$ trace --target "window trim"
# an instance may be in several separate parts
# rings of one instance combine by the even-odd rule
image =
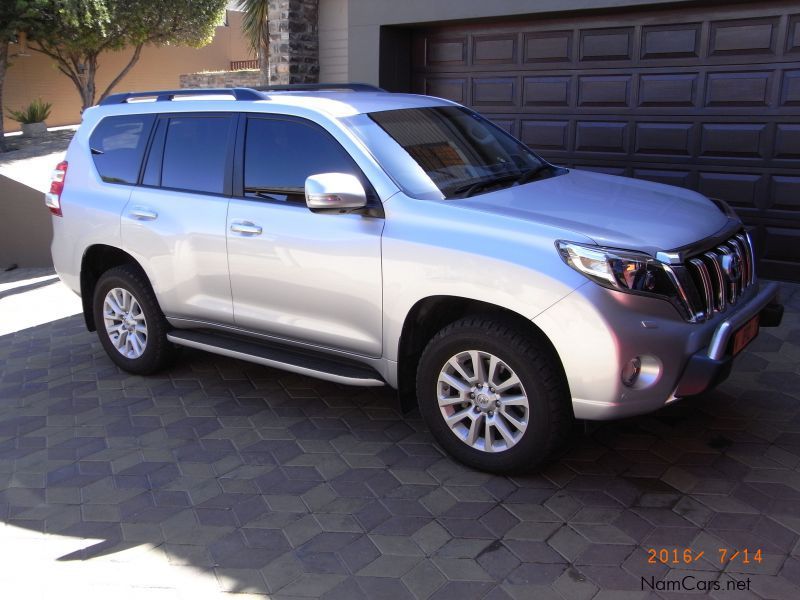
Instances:
[[[90,133],[87,140],[87,145],[89,149],[89,154],[95,172],[103,185],[126,186],[138,186],[141,179],[142,170],[146,160],[157,120],[157,115],[146,113],[139,114],[129,114],[109,115],[100,119]],[[132,118],[142,118],[144,128],[150,127],[146,132],[143,129],[143,136],[147,135],[143,153],[136,171],[136,177],[134,183],[122,182],[106,181],[99,170],[92,151],[93,147],[91,142],[92,138],[98,131],[103,124],[110,120]]]
[[[319,124],[309,119],[302,117],[273,113],[249,112],[242,112],[239,116],[234,156],[234,165],[232,197],[260,203],[283,205],[309,210],[305,202],[290,202],[250,196],[246,196],[244,192],[244,161],[247,127],[248,120],[271,120],[297,123],[311,128],[321,133],[339,147],[344,156],[351,162],[354,172],[361,182],[365,189],[367,197],[367,204],[365,208],[371,215],[383,217],[383,205],[374,187],[357,162],[342,144],[326,129]]]
[[[155,126],[152,131],[150,141],[141,166],[138,186],[150,189],[160,189],[170,191],[218,197],[230,197],[232,193],[232,180],[234,153],[234,149],[238,126],[237,113],[225,111],[215,112],[198,112],[161,113],[157,115]],[[193,118],[220,118],[228,121],[227,144],[223,176],[223,192],[213,192],[163,186],[163,160],[170,120],[174,118]],[[154,154],[158,171],[158,185],[146,184],[143,181],[146,167],[152,153],[158,153]],[[162,123],[164,134],[157,136],[158,130]]]

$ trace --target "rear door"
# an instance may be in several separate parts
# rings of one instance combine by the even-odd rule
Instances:
[[[330,172],[345,172],[358,176],[369,189],[369,184],[346,150],[319,125],[303,119],[265,115],[243,116],[237,152],[243,153],[243,159],[237,161],[235,188],[228,215],[228,254],[236,324],[242,328],[283,339],[371,356],[381,354],[382,312],[381,235],[384,224],[383,218],[356,214],[321,214],[310,212],[305,203],[304,186],[307,176]],[[373,203],[381,204],[373,192]]]
[[[122,246],[140,262],[150,279],[164,313],[169,317],[231,324],[233,317],[227,262],[225,227],[231,184],[232,160],[237,116],[229,113],[162,114],[158,120],[142,176],[142,184],[134,190],[122,216]]]

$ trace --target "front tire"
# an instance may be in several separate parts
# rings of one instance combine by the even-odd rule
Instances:
[[[445,450],[461,462],[476,469],[497,473],[524,472],[533,470],[554,453],[570,431],[573,418],[568,388],[562,369],[549,346],[535,336],[517,332],[506,322],[491,318],[467,317],[445,327],[432,338],[422,354],[417,372],[417,395],[421,413],[434,437]]]
[[[166,339],[167,323],[161,311],[149,282],[139,269],[129,265],[124,265],[107,270],[99,279],[95,288],[93,303],[94,320],[100,341],[111,360],[124,370],[136,374],[152,374],[166,367],[174,359],[175,347]]]

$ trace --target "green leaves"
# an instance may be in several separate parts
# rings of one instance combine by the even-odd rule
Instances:
[[[268,0],[241,0],[239,7],[243,10],[244,14],[242,24],[243,30],[253,50],[258,52],[263,50],[263,47],[268,36]]]
[[[3,6],[9,2],[36,6],[35,26],[31,24],[26,30],[35,42],[31,50],[42,52],[53,59],[59,71],[71,79],[81,96],[83,108],[93,105],[96,98],[95,77],[104,52],[133,48],[132,56],[99,97],[104,98],[139,60],[143,45],[149,44],[203,46],[211,41],[217,25],[222,24],[227,0],[0,0]]]
[[[47,7],[51,4],[51,0],[0,0],[0,43],[16,40],[17,33],[23,31],[31,35],[39,31],[44,25],[43,17]]]
[[[148,43],[202,46],[211,41],[216,25],[223,21],[226,0],[50,0],[44,15],[51,25],[37,36],[37,40],[64,53],[98,53],[104,50],[117,50],[125,47]]]
[[[8,116],[9,118],[22,124],[26,124],[42,122],[46,120],[50,113],[52,108],[52,104],[48,102],[43,102],[40,98],[33,101],[26,107],[20,110],[16,110],[8,109]]]

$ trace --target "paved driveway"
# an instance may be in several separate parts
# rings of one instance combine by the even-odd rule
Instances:
[[[347,388],[189,350],[172,370],[155,378],[131,377],[114,367],[77,315],[0,336],[0,588],[6,598],[198,598],[264,594],[273,599],[311,597],[354,599],[451,598],[630,598],[652,596],[642,577],[660,591],[678,584],[720,586],[715,598],[800,598],[800,288],[789,288],[789,313],[781,330],[766,330],[739,361],[736,375],[716,392],[647,417],[596,426],[575,434],[571,452],[535,476],[507,478],[467,470],[441,454],[416,415],[399,416],[390,392]],[[649,564],[648,548],[661,549],[691,549],[690,564]],[[749,587],[749,592],[727,592],[728,580]],[[17,294],[41,294],[43,290],[21,287]],[[0,321],[11,319],[0,298]],[[727,550],[726,563],[720,566],[720,548]]]

